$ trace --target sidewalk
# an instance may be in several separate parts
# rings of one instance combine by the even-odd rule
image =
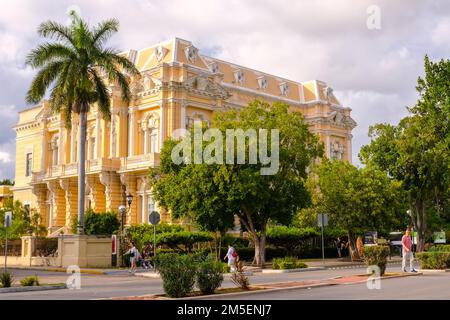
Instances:
[[[115,269],[111,268],[112,269],[92,268],[81,268],[80,273],[88,274],[103,275],[124,274],[128,274],[128,269],[118,269],[120,268]],[[8,265],[8,269],[31,270],[41,271],[56,272],[67,272],[67,268],[63,267],[45,266],[26,266]],[[143,273],[146,270],[142,270]]]

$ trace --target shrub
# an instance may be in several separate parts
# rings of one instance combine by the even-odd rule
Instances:
[[[387,257],[389,256],[389,247],[387,246],[375,245],[377,246],[365,246],[363,249],[364,262],[365,262],[367,266],[377,265],[380,269],[380,276],[381,276],[385,273],[387,261]]]
[[[163,287],[165,292],[168,296],[177,298],[185,296],[192,291],[195,283],[196,269],[196,265],[194,259],[189,255],[166,254],[162,254],[155,257],[155,262],[159,272],[163,281]]]
[[[8,272],[3,272],[5,273],[0,274],[0,286],[4,288],[8,288],[11,287],[14,280],[13,276],[12,274]]]
[[[171,248],[176,249],[182,249],[178,246],[182,245],[187,252],[191,252],[194,244],[198,243],[211,241],[213,238],[209,233],[205,232],[197,232],[182,231],[178,232],[165,232],[158,235],[156,240],[158,245],[165,245]]]
[[[445,245],[441,244],[439,245],[434,245],[429,247],[428,252],[450,252],[450,245]]]
[[[210,294],[214,293],[215,289],[219,288],[223,280],[223,269],[224,271],[223,263],[218,261],[214,261],[211,257],[209,257],[198,264],[198,267],[196,275],[196,279],[197,285],[200,290],[203,294]]]
[[[237,286],[243,289],[244,290],[249,290],[249,287],[250,283],[248,277],[244,275],[243,265],[243,261],[238,261],[236,264],[236,272],[233,273],[231,277],[231,281]]]
[[[277,258],[273,259],[272,264],[273,269],[282,269],[280,270],[288,269],[307,268],[307,266],[305,263],[298,261],[298,259],[294,257],[287,257],[283,258]]]
[[[138,225],[134,225],[130,227],[125,230],[126,238],[131,241],[134,241],[138,250],[142,251],[142,248],[149,244],[153,243],[154,235],[154,229],[153,225],[145,224]],[[169,232],[178,232],[185,231],[183,227],[179,225],[170,225],[166,223],[161,223],[156,226],[156,232],[157,234]]]
[[[450,252],[419,252],[421,253],[416,253],[416,257],[419,262],[420,262],[422,270],[423,269],[445,269],[449,267],[450,265]]]
[[[120,227],[120,222],[118,218],[116,213],[112,212],[105,212],[97,213],[90,209],[85,213],[85,234],[90,235],[111,235],[118,231]],[[71,229],[72,233],[76,234],[78,225],[77,216],[74,216],[72,222]]]
[[[267,243],[274,246],[279,247],[285,248],[289,254],[293,254],[296,247],[300,245],[303,241],[319,236],[319,232],[312,228],[302,228],[302,229],[294,227],[277,226],[268,228],[267,233]]]
[[[249,246],[250,241],[247,239],[239,237],[234,236],[229,234],[224,234],[226,235],[221,238],[222,244],[221,242],[222,247],[227,247],[229,244],[236,248],[245,248]]]
[[[39,286],[39,281],[37,276],[28,276],[20,281],[21,285],[24,286]]]

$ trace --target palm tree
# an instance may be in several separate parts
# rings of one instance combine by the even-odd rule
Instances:
[[[72,113],[79,114],[79,142],[78,185],[78,234],[84,234],[85,180],[85,149],[87,114],[92,104],[96,103],[99,110],[104,119],[110,119],[110,93],[105,82],[118,85],[122,93],[123,100],[129,102],[131,95],[129,84],[129,76],[138,76],[139,72],[134,65],[127,58],[120,55],[115,49],[104,47],[107,40],[118,31],[119,23],[116,19],[111,19],[100,22],[96,27],[91,28],[75,11],[71,11],[69,15],[71,19],[70,25],[66,26],[53,21],[48,21],[41,24],[38,29],[38,35],[55,40],[40,45],[29,53],[25,62],[32,67],[39,70],[32,82],[26,98],[28,103],[39,103],[49,89],[49,105],[53,112],[60,113],[66,122],[66,127],[70,128]]]

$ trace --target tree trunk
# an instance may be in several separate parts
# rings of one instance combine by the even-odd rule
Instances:
[[[360,258],[357,248],[355,236],[352,232],[349,231],[348,234],[348,238],[349,250],[350,256],[352,261],[359,260]]]
[[[84,234],[84,221],[85,199],[85,155],[86,133],[87,114],[84,109],[80,113],[79,136],[79,144],[78,175],[78,222],[77,233],[80,235]]]
[[[254,263],[261,268],[264,267],[265,261],[265,255],[266,235],[266,228],[264,225],[261,230],[261,234],[259,237],[256,232],[252,232],[255,248],[255,254],[253,262]]]
[[[427,226],[426,220],[425,203],[422,199],[417,199],[416,202],[415,206],[416,214],[415,219],[411,219],[413,220],[414,227],[417,232],[418,235],[416,251],[419,252],[423,251],[425,244],[425,237]]]

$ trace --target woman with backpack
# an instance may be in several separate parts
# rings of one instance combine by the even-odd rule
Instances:
[[[229,243],[227,254],[225,255],[224,260],[228,259],[228,265],[230,266],[230,270],[231,272],[235,272],[236,270],[236,260],[238,259],[238,255],[234,247],[230,244]]]

